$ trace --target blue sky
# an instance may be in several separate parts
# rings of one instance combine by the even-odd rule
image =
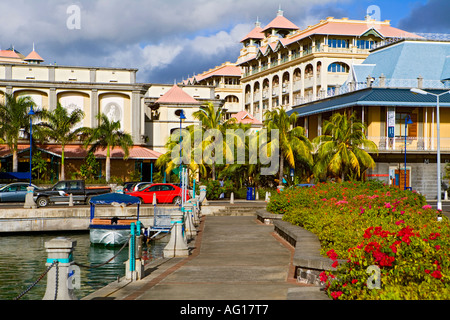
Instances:
[[[268,24],[275,17],[280,4],[286,18],[303,28],[329,16],[337,18],[363,19],[370,4],[380,7],[380,20],[391,20],[392,26],[413,32],[450,33],[450,20],[447,15],[450,10],[450,0],[257,0],[38,0],[17,0],[0,2],[0,19],[2,23],[2,31],[0,35],[0,48],[5,49],[12,45],[25,55],[30,52],[34,43],[39,54],[49,63],[74,66],[115,67],[138,68],[138,82],[165,83],[179,82],[184,78],[207,70],[227,61],[235,62],[241,49],[240,39],[252,29],[257,16],[263,25]],[[66,11],[72,4],[80,8],[79,28],[71,29],[67,28],[67,21],[73,17],[73,12]]]

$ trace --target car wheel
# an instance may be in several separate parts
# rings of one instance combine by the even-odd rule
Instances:
[[[44,207],[48,206],[49,202],[49,199],[46,197],[39,197],[36,202],[39,207]]]
[[[182,200],[180,196],[176,196],[175,198],[174,196],[173,203],[173,204],[180,205],[181,205]]]

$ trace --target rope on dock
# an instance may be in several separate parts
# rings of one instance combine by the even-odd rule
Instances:
[[[35,286],[36,286],[38,282],[44,278],[46,274],[50,271],[51,268],[59,263],[56,259],[40,277],[31,285],[24,291],[18,296],[13,300],[19,300]],[[56,282],[55,299],[56,301],[58,286],[58,268],[57,266],[56,273]]]

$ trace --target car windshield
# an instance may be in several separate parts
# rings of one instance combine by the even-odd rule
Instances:
[[[138,191],[141,191],[148,187],[150,184],[151,186],[150,182],[149,184],[145,184],[141,185],[138,187]]]

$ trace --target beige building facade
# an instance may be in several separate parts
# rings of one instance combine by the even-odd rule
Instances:
[[[346,82],[352,65],[361,64],[368,56],[371,50],[399,37],[408,38],[420,38],[416,35],[391,27],[389,21],[360,20],[338,19],[330,17],[302,30],[284,17],[283,11],[280,10],[276,18],[263,28],[258,21],[254,29],[242,40],[243,46],[237,61],[243,72],[241,82],[244,97],[243,108],[260,120],[265,111],[282,105],[288,110],[295,106],[334,95],[335,90]]]

